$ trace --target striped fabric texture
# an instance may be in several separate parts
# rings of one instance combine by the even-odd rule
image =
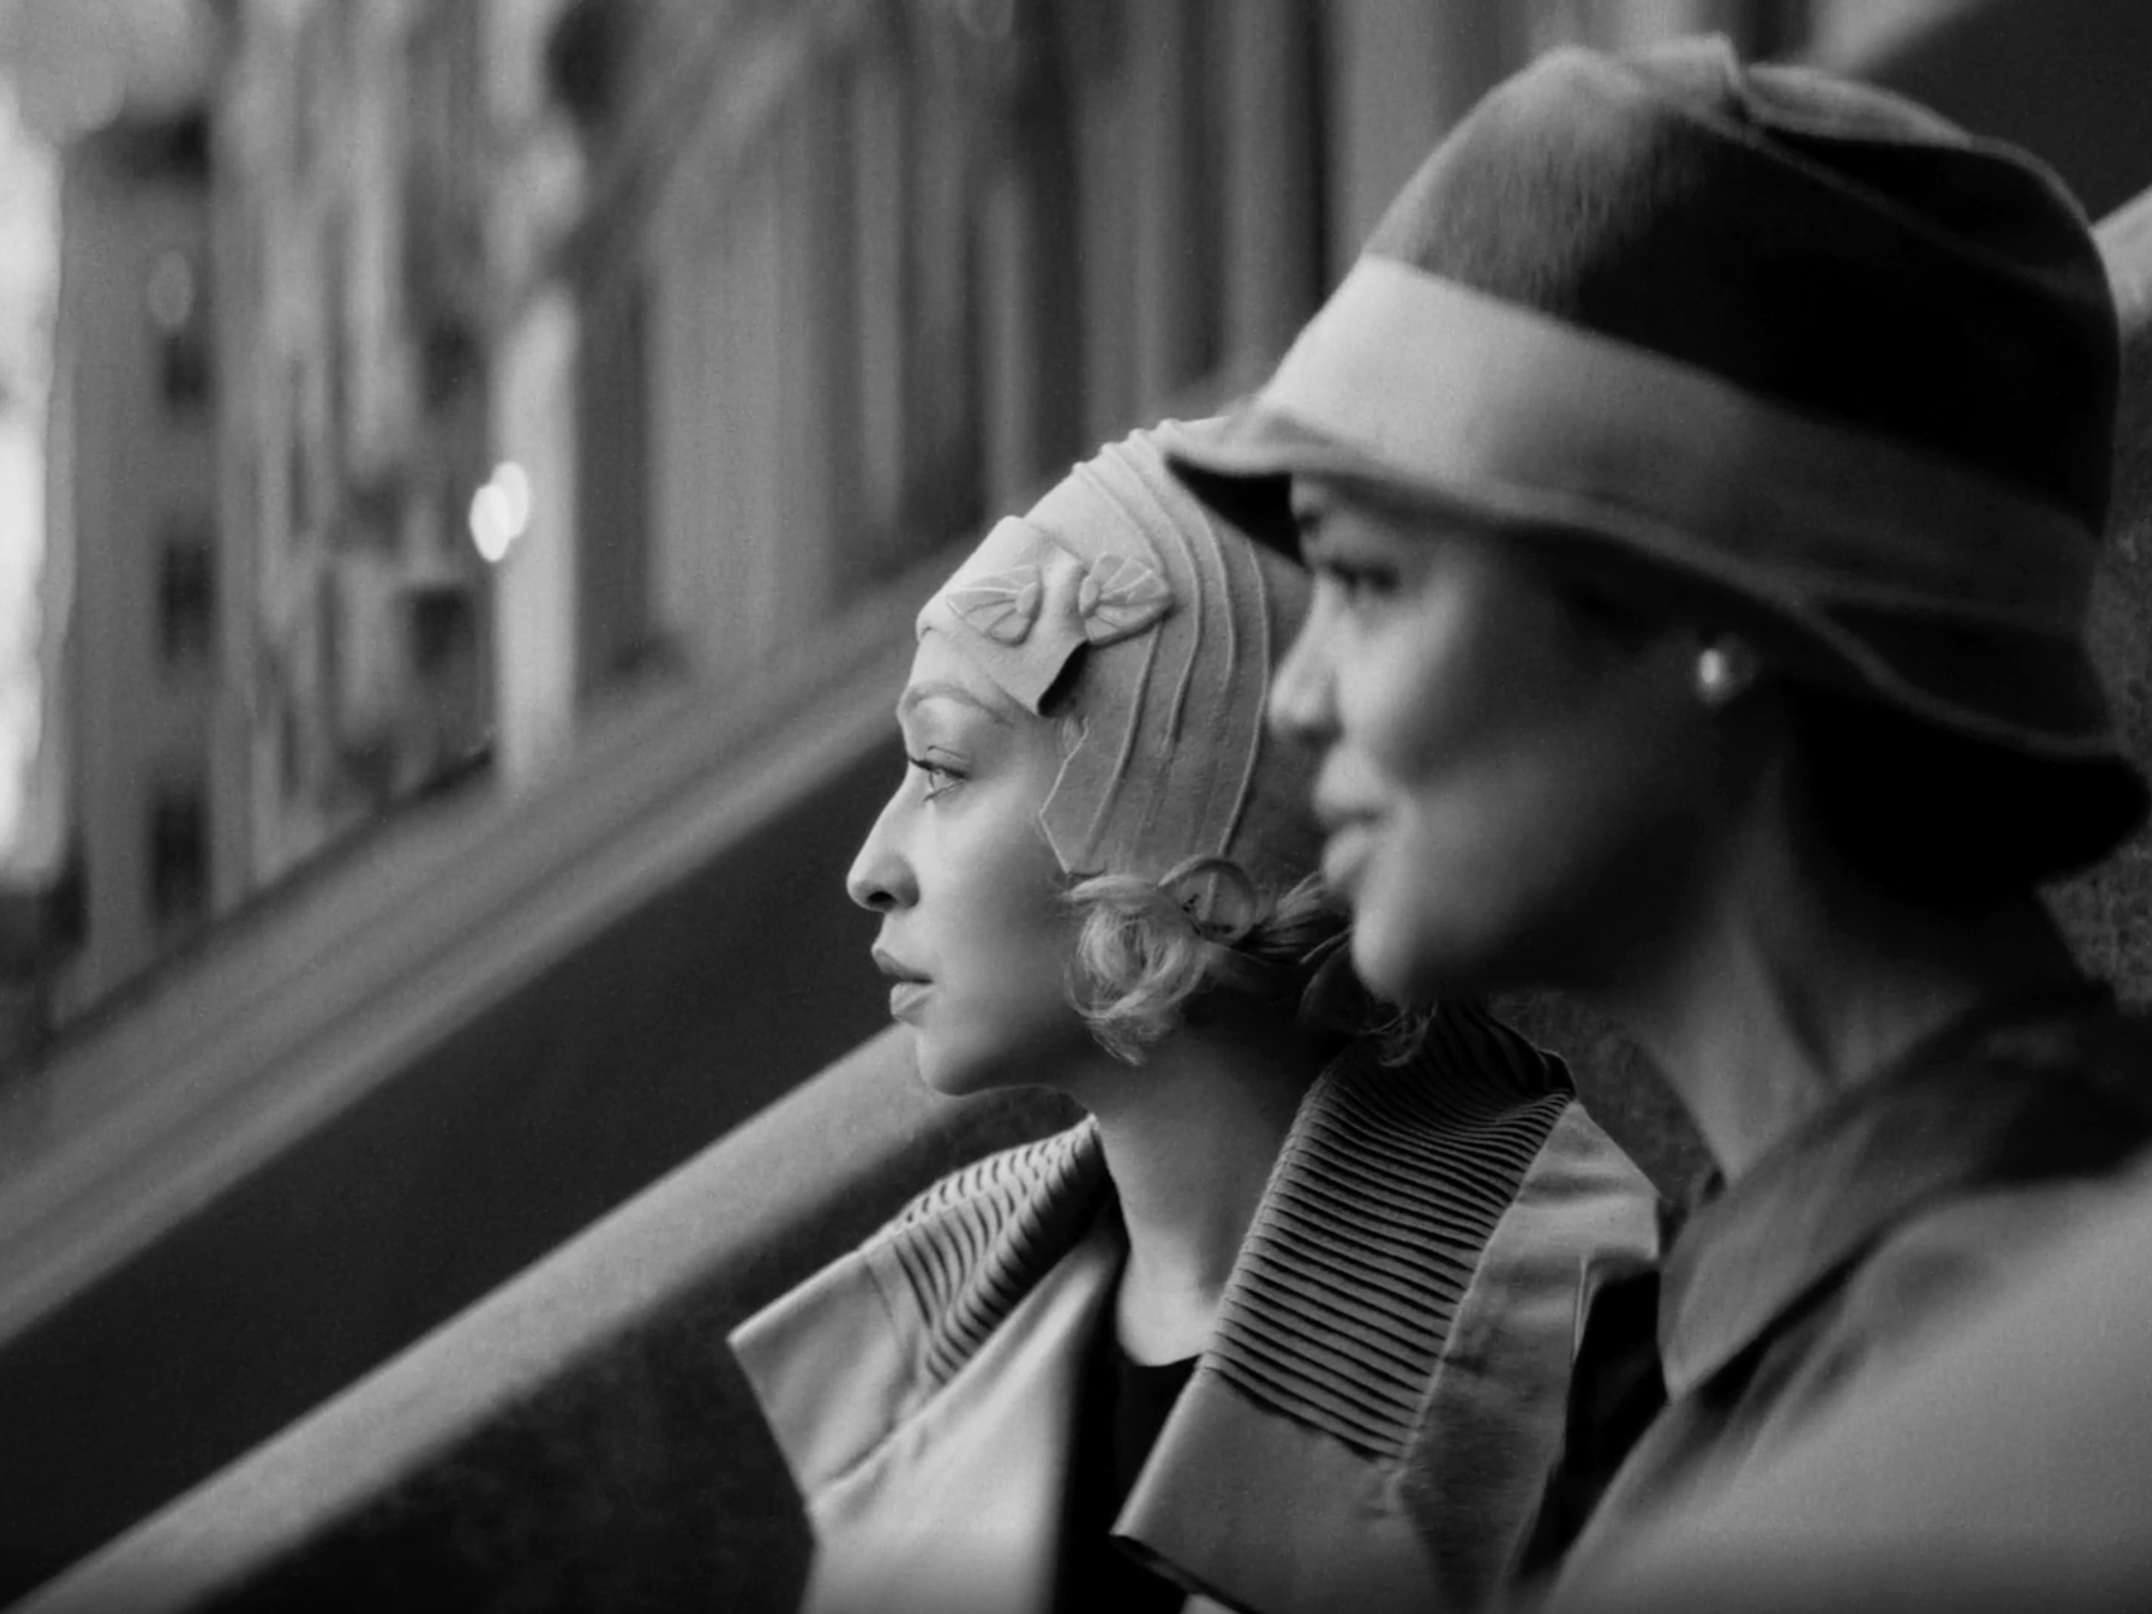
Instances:
[[[1068,1131],[985,1158],[939,1182],[908,1205],[865,1249],[871,1264],[885,1254],[902,1275],[923,1326],[922,1367],[931,1384],[946,1384],[1038,1280],[1079,1238],[1110,1186],[1094,1123],[1087,1120]]]
[[[1417,1413],[1483,1249],[1573,1093],[1561,1064],[1474,1007],[1458,1006],[1439,1016],[1418,1058],[1402,1067],[1385,1067],[1365,1051],[1350,1053],[1311,1093],[1275,1170],[1222,1306],[1217,1334],[1200,1370],[1220,1373],[1249,1398],[1377,1458],[1400,1458],[1411,1444]]]
[[[1335,1437],[1366,1456],[1394,1460],[1409,1448],[1420,1405],[1484,1246],[1573,1093],[1562,1064],[1472,1005],[1445,1008],[1414,1060],[1391,1068],[1357,1048],[1340,1059],[1310,1091],[1274,1172],[1222,1305],[1216,1335],[1197,1372],[1220,1374],[1252,1402]],[[870,1261],[899,1273],[923,1327],[922,1368],[934,1384],[947,1383],[1039,1279],[1079,1238],[1110,1189],[1095,1128],[1089,1121],[1059,1135],[989,1157],[937,1184],[898,1215],[868,1247]]]

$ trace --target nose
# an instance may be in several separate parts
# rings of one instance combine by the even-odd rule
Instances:
[[[1287,654],[1275,674],[1266,705],[1269,727],[1282,739],[1318,748],[1335,739],[1337,730],[1334,678],[1327,642],[1326,610],[1320,591],[1311,610],[1302,623]]]
[[[899,818],[903,799],[901,789],[884,807],[857,853],[846,878],[846,889],[852,901],[871,912],[883,913],[915,903],[918,894],[912,868],[902,851]]]

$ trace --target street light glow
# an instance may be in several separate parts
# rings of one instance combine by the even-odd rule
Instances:
[[[475,547],[488,564],[499,564],[528,528],[532,511],[532,497],[529,477],[521,466],[511,461],[496,466],[489,480],[474,492],[469,513],[469,526]]]

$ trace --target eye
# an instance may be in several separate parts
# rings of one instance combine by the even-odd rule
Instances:
[[[1401,580],[1398,568],[1385,562],[1351,558],[1334,554],[1321,557],[1314,562],[1314,573],[1319,583],[1326,585],[1351,607],[1361,608],[1388,600],[1397,593]]]
[[[1293,520],[1302,557],[1320,588],[1349,609],[1360,609],[1397,594],[1402,580],[1399,566],[1381,537],[1379,525],[1340,507],[1317,487],[1304,487],[1296,480],[1293,499]],[[1371,542],[1370,526],[1377,528]]]
[[[923,776],[926,784],[923,799],[931,802],[946,793],[962,781],[964,775],[948,765],[921,757],[907,755],[908,766]]]

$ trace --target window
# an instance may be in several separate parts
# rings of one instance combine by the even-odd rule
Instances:
[[[210,395],[210,367],[207,346],[198,332],[167,333],[160,341],[159,376],[160,393],[167,412],[176,417],[193,415],[206,409]]]
[[[412,667],[421,678],[436,679],[466,666],[476,654],[476,622],[470,593],[458,585],[415,588],[410,595],[410,656]]]
[[[585,306],[585,330],[577,351],[578,437],[582,452],[577,495],[584,532],[604,535],[604,542],[585,542],[578,551],[579,585],[585,603],[579,613],[577,662],[586,693],[645,664],[654,638],[651,605],[649,398],[651,375],[648,293],[641,277],[631,275],[604,288]]]
[[[198,526],[169,531],[161,542],[157,591],[159,654],[164,667],[175,669],[200,667],[214,658],[216,613],[213,541]]]
[[[154,788],[149,805],[147,826],[150,914],[159,928],[196,923],[206,914],[209,892],[209,851],[207,805],[201,780],[191,778],[167,778]]]
[[[149,315],[156,333],[158,386],[166,412],[177,419],[192,416],[204,410],[210,401],[212,382],[208,324],[198,269],[190,254],[174,248],[161,253],[152,266],[145,292]]]

